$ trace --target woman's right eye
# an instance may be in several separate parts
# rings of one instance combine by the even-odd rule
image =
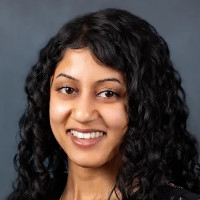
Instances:
[[[78,92],[76,90],[70,87],[63,87],[59,89],[60,92],[67,95],[71,94],[75,94]]]

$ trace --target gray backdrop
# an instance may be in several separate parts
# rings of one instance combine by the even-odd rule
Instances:
[[[199,65],[200,57],[200,0],[194,0],[125,0],[42,0],[36,0],[32,1],[24,0],[0,0],[0,102],[0,132],[1,136],[0,143],[0,199],[3,199],[11,190],[11,184],[16,176],[14,169],[12,160],[17,146],[18,121],[25,107],[26,101],[24,91],[24,80],[31,66],[36,62],[39,50],[44,46],[49,38],[53,36],[64,23],[75,16],[87,12],[109,7],[113,7],[126,9],[144,18],[157,28],[158,32],[165,38],[169,45],[171,52],[172,60],[176,69],[180,72],[187,95],[187,100],[190,110],[190,115],[188,123],[189,130],[195,134],[200,141],[200,124],[199,116],[200,108],[200,88],[199,83],[200,69]]]

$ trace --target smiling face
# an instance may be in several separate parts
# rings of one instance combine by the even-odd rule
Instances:
[[[97,64],[88,49],[82,49],[74,50],[70,49],[65,52],[63,59],[59,63],[52,78],[52,81],[50,93],[50,122],[53,133],[56,139],[62,148],[66,152],[69,161],[84,167],[99,167],[109,162],[117,156],[119,147],[122,141],[124,135],[128,127],[127,104],[127,98],[125,82],[121,73],[109,67]]]

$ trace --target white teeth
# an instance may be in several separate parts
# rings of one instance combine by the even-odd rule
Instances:
[[[95,133],[93,131],[90,136],[91,138],[95,138]]]
[[[99,132],[96,132],[95,136],[98,137],[99,137]]]
[[[90,139],[90,133],[86,133],[88,134],[84,134],[84,139]]]
[[[77,136],[78,136],[78,134],[75,130],[74,132],[74,135]]]
[[[78,132],[76,137],[80,138],[84,138],[84,134],[79,132]]]
[[[73,130],[70,130],[70,131],[72,135],[81,139],[85,139],[96,138],[103,136],[103,132],[98,132],[84,133]]]

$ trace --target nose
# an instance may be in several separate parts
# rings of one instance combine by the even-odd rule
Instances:
[[[99,115],[95,101],[96,100],[91,100],[91,99],[86,97],[82,97],[78,99],[74,105],[74,107],[71,114],[71,117],[75,120],[80,123],[87,123],[95,120],[98,119]]]

